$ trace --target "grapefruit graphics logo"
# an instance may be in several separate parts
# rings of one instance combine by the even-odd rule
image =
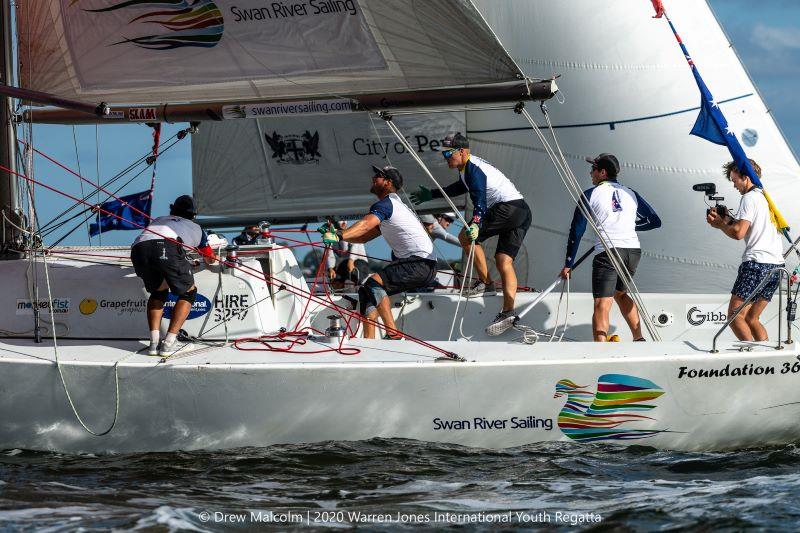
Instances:
[[[81,314],[86,315],[90,315],[94,313],[98,308],[98,304],[97,300],[90,298],[85,298],[80,302],[79,307]]]
[[[148,34],[127,38],[114,44],[130,43],[142,48],[157,50],[167,50],[186,47],[197,47],[212,48],[222,39],[224,28],[223,15],[213,0],[126,0],[101,9],[87,9],[88,12],[100,13],[116,11],[122,9],[147,9],[147,11],[131,19],[128,24],[138,23],[136,28],[147,28]],[[167,33],[153,34],[153,27],[169,31]],[[79,0],[74,0],[72,6]]]
[[[606,374],[599,377],[596,392],[584,385],[579,385],[568,379],[558,381],[554,398],[566,396],[566,401],[558,416],[558,426],[567,438],[580,442],[641,439],[651,437],[665,431],[642,426],[648,426],[657,419],[641,414],[657,408],[651,402],[664,394],[664,390],[651,381],[634,376],[618,374]]]

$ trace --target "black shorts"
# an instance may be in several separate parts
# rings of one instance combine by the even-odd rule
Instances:
[[[614,268],[605,251],[594,256],[592,268],[592,290],[594,298],[602,298],[614,296],[615,291],[626,291],[626,288],[618,274]],[[632,277],[635,273],[641,257],[641,250],[637,248],[615,248],[631,276]]]
[[[393,261],[385,267],[380,274],[386,294],[391,295],[420,288],[426,287],[432,284],[436,275],[436,261],[412,256],[410,257]]]
[[[186,255],[182,247],[176,243],[161,239],[144,241],[134,245],[131,251],[131,258],[136,274],[144,281],[145,289],[150,293],[157,291],[165,279],[170,291],[177,296],[189,290],[195,284],[190,264],[186,259]]]
[[[482,223],[477,241],[479,243],[493,236],[499,236],[495,254],[503,253],[515,258],[523,242],[525,236],[532,222],[532,212],[523,198],[506,202],[499,202],[490,207]]]

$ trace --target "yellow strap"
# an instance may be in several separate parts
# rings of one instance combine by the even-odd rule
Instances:
[[[762,189],[763,194],[768,204],[770,212],[770,217],[772,222],[775,226],[779,232],[789,228],[789,225],[774,203],[771,198],[766,191]]]

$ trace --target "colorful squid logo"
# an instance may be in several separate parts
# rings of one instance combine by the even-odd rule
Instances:
[[[567,400],[558,417],[558,426],[567,438],[582,442],[589,442],[607,440],[624,440],[648,438],[665,431],[664,430],[631,428],[638,423],[656,420],[639,413],[651,411],[657,406],[648,403],[664,394],[663,390],[651,381],[633,376],[618,374],[606,374],[599,377],[596,393],[586,386],[578,385],[568,379],[558,380],[554,397],[567,396]]]
[[[152,27],[160,27],[170,32],[157,35],[151,34],[126,39],[113,44],[131,43],[142,48],[157,50],[167,50],[185,47],[213,48],[222,38],[224,29],[223,15],[213,0],[128,0],[100,9],[89,9],[85,11],[100,13],[130,8],[137,9],[148,9],[148,11],[130,20],[129,24],[139,23]],[[74,0],[72,5],[79,0]]]

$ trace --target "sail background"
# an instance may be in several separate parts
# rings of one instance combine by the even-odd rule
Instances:
[[[121,0],[30,0],[17,11],[22,86],[70,98],[116,104],[157,104],[181,102],[237,101],[320,94],[329,95],[468,85],[517,80],[519,72],[469,0],[439,0],[430,3],[411,0],[302,0],[291,2],[265,2],[257,0],[156,0],[125,2]],[[291,17],[283,9],[294,5]],[[325,5],[330,12],[319,12]]]

